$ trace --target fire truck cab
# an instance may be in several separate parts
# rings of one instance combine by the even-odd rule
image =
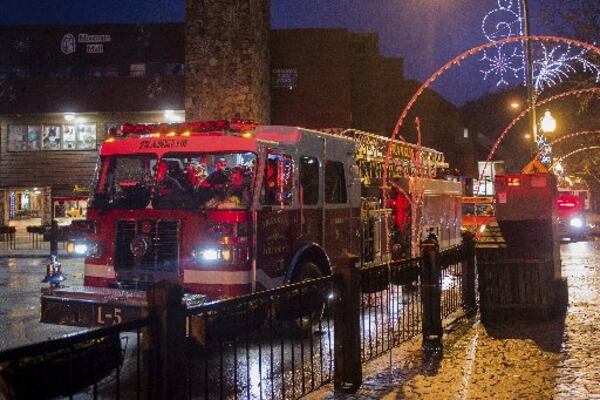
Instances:
[[[46,288],[42,296],[42,321],[75,325],[101,325],[133,317],[144,305],[143,290],[157,281],[170,280],[182,285],[185,292],[210,300],[231,297],[329,274],[349,254],[362,255],[364,263],[375,263],[411,255],[409,214],[416,213],[430,226],[436,227],[447,246],[459,243],[461,183],[432,179],[428,207],[416,210],[408,199],[415,181],[397,174],[390,176],[406,188],[405,196],[396,191],[386,205],[381,188],[384,155],[389,139],[358,131],[330,133],[285,126],[257,126],[239,120],[167,125],[124,125],[119,133],[114,131],[102,145],[87,216],[86,249],[84,287]],[[401,164],[396,169],[410,170],[410,157],[417,154],[424,168],[433,172],[444,165],[442,152],[397,142],[395,156]],[[130,299],[132,304],[122,304],[123,299]],[[447,192],[451,200],[441,201]]]

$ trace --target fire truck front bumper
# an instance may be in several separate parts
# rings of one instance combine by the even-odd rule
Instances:
[[[43,288],[41,298],[41,322],[55,324],[88,327],[108,326],[137,319],[147,315],[148,305],[145,292],[139,291],[79,286],[60,288]]]
[[[97,327],[108,326],[130,321],[147,316],[149,308],[147,296],[145,291],[126,289],[103,288],[84,286],[72,286],[57,288],[50,287],[42,289],[41,302],[41,322],[53,324],[88,327]],[[207,296],[198,294],[185,294],[181,302],[187,307],[192,307],[204,304]]]

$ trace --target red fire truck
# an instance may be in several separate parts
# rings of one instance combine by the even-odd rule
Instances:
[[[364,263],[376,263],[411,255],[410,214],[417,213],[424,228],[436,230],[443,248],[460,242],[460,199],[463,187],[456,181],[432,179],[425,192],[425,207],[417,208],[409,201],[419,178],[410,177],[418,158],[419,171],[430,175],[445,166],[443,153],[397,141],[393,146],[394,161],[388,171],[396,189],[390,189],[385,205],[381,188],[385,154],[390,139],[356,130],[332,133],[282,126],[258,126],[242,121],[217,121],[166,125],[124,125],[120,131],[112,131],[102,145],[88,211],[85,239],[77,248],[86,252],[84,287],[66,286],[45,288],[42,295],[42,321],[85,326],[111,324],[139,316],[145,305],[145,288],[162,279],[179,283],[193,300],[226,298],[330,274],[335,265],[343,261],[347,253],[362,254]]]

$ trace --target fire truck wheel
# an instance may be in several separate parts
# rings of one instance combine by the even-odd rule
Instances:
[[[292,277],[292,283],[296,283],[301,282],[312,279],[316,279],[322,277],[322,274],[318,266],[311,262],[303,262],[297,266]]]
[[[294,327],[297,332],[303,335],[307,335],[313,332],[314,327],[318,326],[319,322],[323,316],[325,305],[324,299],[322,299],[319,293],[308,293],[308,295],[303,297],[303,306],[308,308],[311,312],[301,317],[294,320]],[[297,266],[292,277],[292,283],[296,283],[319,278],[323,276],[317,265],[311,262],[303,262]]]

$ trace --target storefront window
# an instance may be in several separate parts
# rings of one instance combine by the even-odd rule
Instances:
[[[96,148],[96,124],[81,124],[77,126],[77,148],[81,150],[92,150]]]
[[[61,150],[61,127],[57,125],[43,125],[42,142],[42,150]]]
[[[36,125],[10,125],[8,128],[8,151],[20,152],[25,151],[37,151],[41,150],[45,151],[66,150],[96,150],[96,124],[89,123],[87,124],[65,125],[52,124]]]
[[[72,150],[76,149],[77,140],[76,137],[76,126],[74,125],[63,125],[63,149],[66,150]]]
[[[41,126],[39,125],[29,125],[28,128],[28,150],[31,151],[36,151],[41,149],[40,145],[41,131]]]
[[[21,125],[11,125],[8,130],[9,134],[8,149],[10,151],[27,151],[27,126]]]
[[[54,216],[57,218],[80,219],[85,218],[88,204],[87,197],[61,197],[54,199]]]

